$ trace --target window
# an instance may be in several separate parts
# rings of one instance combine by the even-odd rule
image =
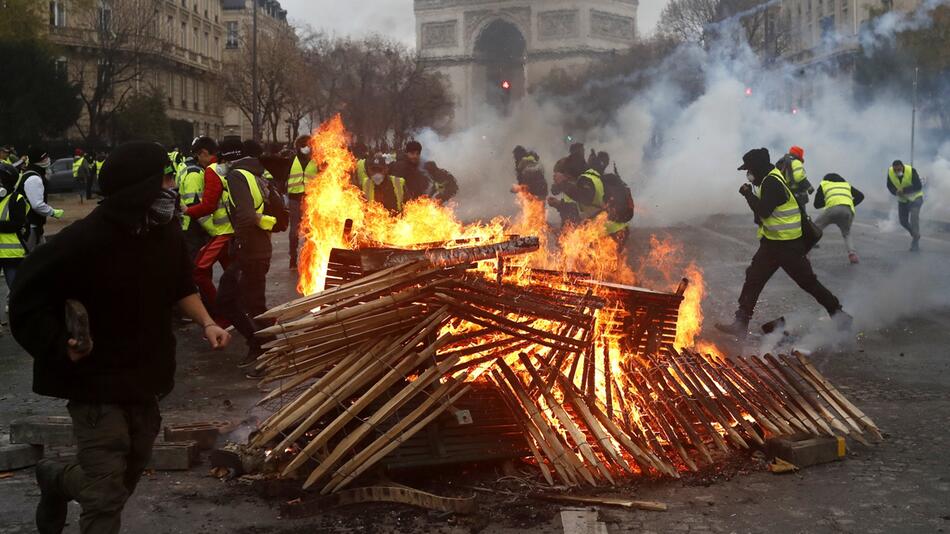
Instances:
[[[184,78],[180,76],[179,79],[180,99],[181,107],[187,109],[187,100],[186,95],[187,89]]]
[[[209,33],[205,31],[202,46],[202,53],[205,55],[209,55],[209,51],[208,49],[210,38]]]
[[[220,59],[219,55],[220,47],[220,41],[219,39],[216,35],[214,38],[214,47],[212,52],[211,55],[214,59]]]
[[[68,61],[66,57],[58,57],[55,62],[55,68],[57,76],[59,76],[63,79],[68,79]]]
[[[66,27],[66,9],[64,0],[55,0],[49,2],[50,8],[50,26],[57,27]]]
[[[174,43],[174,22],[172,16],[167,16],[167,41],[170,43]]]
[[[112,10],[110,5],[104,2],[100,5],[98,17],[99,30],[104,33],[111,31],[111,24]]]
[[[227,36],[226,47],[230,49],[238,48],[238,23],[234,21],[227,22]]]
[[[181,29],[180,36],[181,40],[180,44],[182,48],[187,48],[187,27],[186,23],[182,22],[181,25]]]
[[[197,27],[193,28],[193,37],[192,46],[194,51],[198,53],[200,46],[199,35],[199,31]]]
[[[193,109],[198,110],[199,108],[199,99],[198,80],[193,78],[192,84]]]
[[[827,39],[833,34],[835,25],[835,19],[833,15],[831,16],[827,16],[822,18],[819,23],[820,24],[821,34],[822,39]]]

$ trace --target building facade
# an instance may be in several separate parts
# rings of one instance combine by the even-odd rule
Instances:
[[[220,136],[223,131],[221,97],[216,80],[221,72],[224,38],[220,0],[103,0],[81,6],[68,0],[50,0],[49,5],[49,38],[61,50],[58,64],[72,81],[81,84],[85,101],[100,101],[99,112],[109,114],[131,94],[157,92],[163,96],[168,117],[175,122],[176,131],[189,124],[192,136],[202,134]],[[85,105],[79,125],[66,134],[71,140],[86,137],[90,127],[89,109]],[[115,82],[104,95],[96,94],[106,70]],[[106,143],[110,133],[107,128],[98,135]]]
[[[630,47],[637,38],[637,11],[639,0],[414,0],[419,55],[447,77],[456,102],[454,128],[463,128],[472,124],[486,104],[504,113],[508,105],[527,94],[532,86],[556,69],[573,70],[580,69],[604,54]]]
[[[225,62],[234,61],[251,53],[251,39],[253,28],[253,0],[219,0],[222,8],[222,20],[225,30],[223,55]],[[287,12],[277,0],[258,0],[258,36],[273,36],[280,32],[294,32],[287,21]],[[253,125],[247,114],[234,104],[226,102],[223,110],[224,135],[238,137],[245,139],[252,137]],[[285,128],[278,128],[279,132],[286,138]],[[273,140],[280,142],[292,141],[285,138]]]

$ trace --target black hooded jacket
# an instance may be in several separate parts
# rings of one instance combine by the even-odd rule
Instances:
[[[389,173],[393,176],[406,179],[406,184],[405,201],[413,200],[422,196],[429,194],[431,185],[430,179],[422,170],[419,164],[411,162],[405,153],[401,152],[397,157],[397,160],[390,166]]]
[[[15,339],[34,358],[33,391],[42,395],[88,402],[111,403],[137,403],[166,395],[173,389],[175,369],[175,339],[172,329],[172,308],[179,300],[197,292],[192,280],[192,268],[181,230],[175,220],[160,227],[143,228],[146,211],[160,192],[163,163],[157,163],[164,152],[157,144],[131,143],[117,149],[103,167],[102,189],[107,198],[88,216],[58,233],[44,246],[38,248],[21,264],[10,298],[10,326]],[[74,364],[67,355],[67,333],[64,308],[66,299],[78,300],[89,312],[93,352]]]

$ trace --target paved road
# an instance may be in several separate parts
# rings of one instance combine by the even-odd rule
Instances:
[[[796,324],[797,346],[811,349],[814,362],[871,416],[888,435],[886,442],[869,448],[856,445],[848,460],[779,477],[756,469],[752,462],[688,481],[639,481],[619,493],[669,503],[669,513],[603,511],[600,518],[608,523],[609,532],[950,532],[950,465],[945,456],[950,447],[950,355],[948,349],[950,318],[950,234],[931,233],[923,242],[924,251],[918,255],[906,254],[908,240],[903,234],[879,232],[873,221],[861,221],[854,230],[862,264],[849,266],[841,238],[830,228],[825,244],[811,255],[819,278],[841,297],[859,327],[857,338],[844,341],[813,333],[828,328],[823,311],[785,276],[779,273],[765,291],[755,320],[763,322],[785,314]],[[142,483],[125,513],[126,531],[141,533],[206,532],[467,532],[560,533],[557,506],[482,494],[482,512],[476,518],[454,518],[379,504],[306,521],[279,520],[273,500],[260,499],[246,488],[207,477],[206,466],[187,473],[149,475]],[[238,421],[255,416],[250,409],[258,393],[242,378],[234,366],[243,354],[240,341],[225,353],[207,353],[194,329],[182,328],[179,338],[178,389],[162,404],[167,422],[222,418]],[[670,236],[683,244],[684,253],[704,269],[710,293],[704,303],[707,322],[731,318],[746,264],[754,251],[754,233],[745,217],[716,217],[697,225],[635,231],[631,257],[642,255],[650,234]],[[7,336],[0,338],[0,374],[5,382],[0,394],[0,435],[5,435],[10,421],[23,415],[64,413],[63,402],[30,394],[30,361]],[[32,515],[38,492],[29,469],[0,481],[0,533],[33,532]],[[270,303],[286,300],[292,293],[292,280],[279,244],[268,292]],[[479,478],[494,479],[492,467],[448,476],[448,486]],[[717,340],[731,351],[754,352],[773,347],[772,340],[753,340],[748,347],[736,347],[721,338]],[[77,507],[71,504],[71,532],[76,532]]]

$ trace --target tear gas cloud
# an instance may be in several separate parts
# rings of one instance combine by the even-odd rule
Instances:
[[[736,192],[746,177],[736,170],[746,150],[765,146],[776,161],[793,144],[806,148],[806,168],[814,185],[828,172],[841,174],[867,195],[867,207],[886,210],[893,202],[884,185],[886,169],[894,159],[910,160],[911,101],[910,94],[879,94],[872,102],[857,102],[850,76],[812,75],[807,85],[811,87],[795,114],[787,95],[799,68],[791,64],[763,68],[760,59],[748,48],[738,49],[733,44],[708,46],[683,45],[659,68],[649,73],[648,88],[632,93],[610,122],[586,132],[566,131],[563,126],[575,107],[569,99],[539,99],[530,95],[516,104],[508,117],[501,117],[486,107],[472,114],[481,120],[467,129],[444,138],[429,130],[420,134],[427,156],[454,172],[460,181],[459,213],[464,218],[489,217],[516,209],[509,190],[514,178],[511,148],[520,144],[540,153],[550,182],[552,165],[567,153],[567,134],[591,148],[608,151],[635,194],[638,226],[658,226],[699,221],[712,214],[745,214],[748,208]],[[950,144],[922,136],[928,118],[919,114],[915,166],[927,181],[929,199],[921,217],[950,220],[950,210],[941,199],[950,199]],[[879,41],[893,37],[894,32],[930,25],[929,11],[948,0],[929,0],[917,13],[903,17],[893,14],[879,19],[864,33]],[[705,86],[699,98],[687,99],[674,74],[686,67],[700,72]],[[911,80],[901,86],[911,92]],[[589,83],[611,83],[608,79]]]

